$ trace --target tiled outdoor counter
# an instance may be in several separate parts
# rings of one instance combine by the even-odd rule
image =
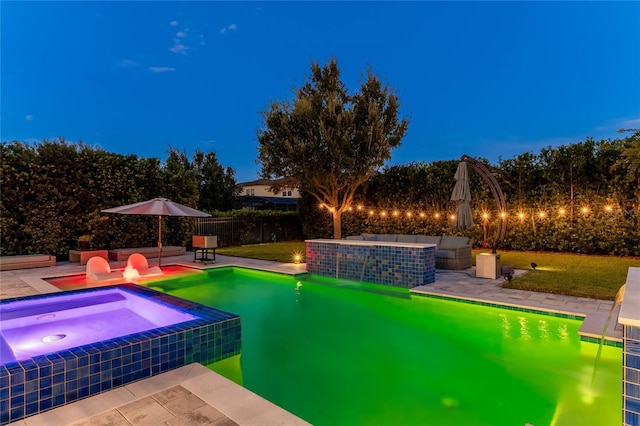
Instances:
[[[307,270],[310,274],[409,288],[435,282],[435,244],[429,244],[347,240],[315,239],[306,241],[306,260]]]

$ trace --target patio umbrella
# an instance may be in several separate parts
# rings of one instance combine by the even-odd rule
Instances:
[[[456,182],[450,199],[458,202],[456,209],[456,220],[455,224],[456,228],[469,229],[473,228],[473,223],[472,214],[470,206],[471,196],[466,162],[462,161],[459,164],[454,177]]]
[[[158,215],[158,264],[160,267],[161,261],[162,237],[162,216],[202,217],[209,217],[210,215],[206,213],[183,205],[164,198],[155,198],[150,200],[132,204],[101,210],[105,213],[130,214],[135,215]]]

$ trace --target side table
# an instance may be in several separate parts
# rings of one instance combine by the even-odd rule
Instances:
[[[194,263],[197,261],[202,261],[203,264],[205,264],[209,261],[211,261],[215,262],[215,252],[216,248],[214,247],[193,247],[194,257]],[[212,253],[213,256],[211,260],[209,257],[209,253]],[[199,251],[200,253],[200,258],[197,258],[197,255]]]

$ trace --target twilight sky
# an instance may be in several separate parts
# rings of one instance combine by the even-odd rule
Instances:
[[[394,87],[410,125],[401,147],[393,152],[390,164],[455,159],[463,154],[487,158],[493,163],[526,152],[538,153],[541,148],[579,142],[590,136],[596,139],[618,137],[618,128],[640,128],[640,2],[382,2],[300,1],[276,2],[168,1],[148,2],[116,1],[108,2],[4,1],[0,3],[1,58],[0,71],[0,141],[35,141],[58,136],[98,146],[112,152],[165,159],[169,146],[185,150],[190,158],[195,150],[215,151],[221,164],[235,169],[238,182],[258,178],[256,130],[261,126],[260,112],[274,100],[292,99],[293,88],[301,85],[309,72],[312,59],[323,63],[335,56],[349,91],[356,91],[368,64],[383,82]]]

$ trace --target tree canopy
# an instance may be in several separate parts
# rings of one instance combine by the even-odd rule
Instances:
[[[288,177],[331,211],[333,216],[334,238],[339,239],[341,235],[341,214],[351,206],[356,190],[374,174],[390,158],[392,150],[400,145],[408,126],[408,119],[399,117],[399,101],[391,87],[383,85],[370,69],[358,92],[350,94],[341,80],[337,60],[333,59],[323,66],[316,62],[312,62],[310,75],[302,86],[296,90],[292,101],[274,101],[268,110],[263,112],[263,128],[258,131],[259,153],[258,160],[265,178]]]

